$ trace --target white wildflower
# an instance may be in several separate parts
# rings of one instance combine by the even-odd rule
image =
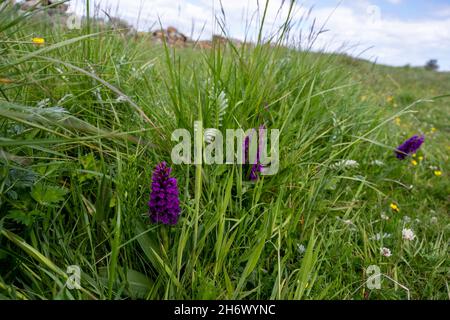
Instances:
[[[357,168],[359,167],[359,163],[357,161],[353,160],[341,160],[331,165],[330,168],[334,169],[353,168]]]
[[[412,220],[411,219],[409,216],[405,216],[404,215],[403,220],[405,223],[408,223]]]
[[[430,222],[433,224],[437,223],[438,220],[437,217],[433,216],[432,218],[431,216]]]
[[[386,220],[386,221],[390,219],[391,218],[384,213],[381,213],[381,219]]]
[[[380,251],[381,255],[383,255],[385,257],[390,257],[392,254],[390,249],[385,247],[381,248]]]
[[[305,246],[302,244],[297,244],[297,247],[300,254],[303,254],[306,250]]]
[[[373,165],[378,166],[384,166],[384,162],[380,160],[374,160],[369,164]]]
[[[402,236],[404,240],[406,240],[411,241],[415,239],[415,235],[413,231],[413,230],[406,228],[405,227],[402,231]]]

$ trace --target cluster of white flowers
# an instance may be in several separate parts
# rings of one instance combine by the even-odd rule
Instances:
[[[305,246],[302,244],[297,244],[297,247],[300,254],[303,254],[306,250]]]
[[[415,239],[415,235],[412,229],[406,228],[405,227],[402,231],[402,236],[404,240],[406,240],[411,241]]]
[[[390,257],[392,254],[390,249],[385,247],[384,247],[380,249],[380,252],[382,256],[386,257]]]
[[[415,235],[412,229],[404,228],[402,231],[402,236],[404,240],[410,241],[414,240],[416,236]],[[380,240],[391,236],[391,234],[386,233],[382,234],[378,232],[375,236],[371,237],[371,240]],[[382,247],[381,249],[380,247],[380,254],[385,257],[390,257],[392,254],[390,249],[386,247]]]
[[[359,163],[357,161],[353,160],[341,160],[335,163],[330,166],[331,169],[336,169],[353,168],[357,168],[359,167]]]
[[[413,230],[409,228],[402,228],[402,239],[408,241],[412,241],[416,239],[416,236]],[[390,238],[392,234],[386,233],[378,233],[369,238],[370,240],[379,241],[385,238]],[[382,247],[380,250],[381,255],[385,257],[390,257],[392,254],[390,249],[386,247]],[[411,223],[412,219],[406,215],[402,219],[404,224]],[[381,212],[380,216],[382,220],[389,220],[390,218],[385,212]],[[437,223],[437,219],[434,215],[430,220],[431,223]],[[415,219],[414,222],[416,223],[420,223],[420,219]],[[398,207],[394,204],[391,204],[391,208]]]

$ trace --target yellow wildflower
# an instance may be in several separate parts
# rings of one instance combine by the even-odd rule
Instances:
[[[418,164],[416,160],[412,160],[411,163],[413,166],[417,166],[417,164]]]
[[[433,133],[437,131],[438,130],[434,127],[431,128],[431,133]]]
[[[435,170],[434,172],[435,176],[439,177],[440,176],[442,175],[442,171],[438,170]]]
[[[388,96],[386,100],[388,103],[392,103],[394,99],[392,95],[391,95],[389,96]]]
[[[400,210],[397,204],[393,203],[392,204],[391,202],[390,207],[393,211],[398,213]]]
[[[45,39],[44,38],[36,37],[32,39],[32,41],[34,44],[41,45],[45,43]]]
[[[419,161],[423,161],[424,157],[423,156],[419,156],[418,160],[419,158]]]
[[[401,119],[398,117],[397,116],[394,120],[396,125],[400,126],[401,122]]]

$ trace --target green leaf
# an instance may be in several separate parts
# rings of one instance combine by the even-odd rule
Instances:
[[[13,220],[26,226],[30,226],[33,224],[34,220],[34,216],[33,212],[31,212],[27,213],[21,210],[12,210],[8,213],[7,217]]]
[[[151,264],[157,269],[160,274],[167,275],[170,280],[179,288],[181,288],[181,285],[170,265],[167,259],[161,251],[155,239],[152,235],[148,233],[148,229],[141,221],[135,221],[135,231],[138,243]]]
[[[154,286],[154,283],[147,277],[143,274],[130,268],[127,272],[128,289],[132,297],[141,299],[145,298]]]
[[[67,190],[63,188],[55,186],[46,185],[41,183],[37,183],[33,188],[31,192],[31,196],[41,205],[48,205],[57,203],[63,200],[67,192]]]
[[[103,176],[99,184],[95,206],[96,206],[95,216],[94,217],[98,224],[106,220],[110,211],[110,205],[112,198],[112,193],[110,180]]]

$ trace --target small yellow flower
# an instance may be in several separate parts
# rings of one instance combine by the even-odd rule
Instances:
[[[420,156],[418,157],[419,161],[423,161],[424,157],[422,156]]]
[[[389,95],[391,96],[388,96],[386,100],[388,103],[392,103],[394,99],[393,96]]]
[[[434,173],[434,175],[438,177],[442,175],[442,171],[439,170],[435,170]]]
[[[411,163],[413,166],[417,166],[417,164],[418,164],[416,160],[412,160]]]
[[[415,153],[411,155],[413,156],[411,157],[415,158],[416,157],[416,153]]]
[[[32,41],[34,44],[41,45],[45,43],[45,39],[44,38],[36,37],[32,39]]]
[[[401,119],[398,117],[397,116],[394,120],[396,125],[400,126],[401,122]]]
[[[437,131],[438,130],[434,127],[431,128],[431,133],[433,133]]]
[[[400,210],[397,204],[393,203],[392,204],[391,202],[390,207],[393,211],[398,213]]]

